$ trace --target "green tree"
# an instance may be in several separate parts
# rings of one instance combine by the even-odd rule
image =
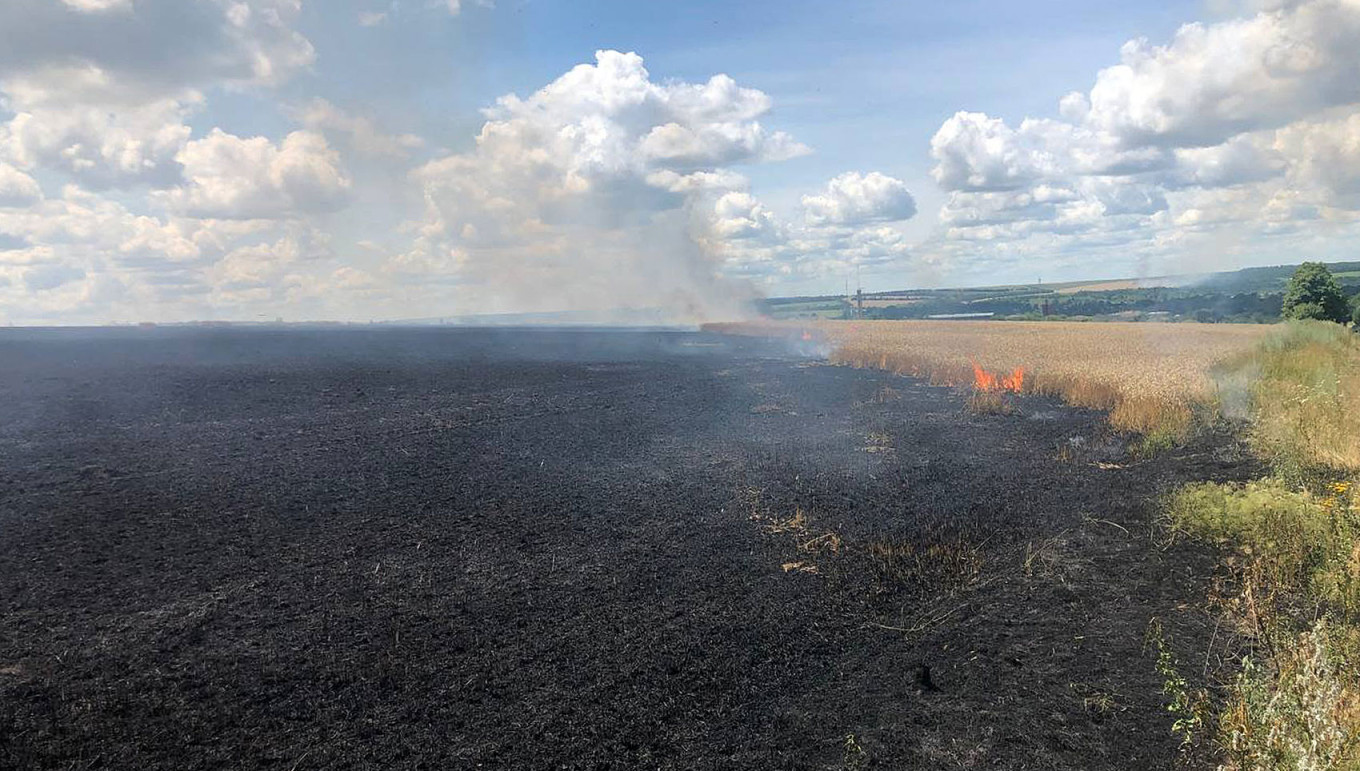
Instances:
[[[1345,324],[1351,316],[1350,305],[1332,274],[1325,264],[1318,262],[1305,262],[1296,271],[1290,280],[1283,298],[1283,316],[1288,319],[1314,319]]]
[[[1352,324],[1358,329],[1360,329],[1360,294],[1357,294],[1352,300],[1353,310],[1351,318]]]

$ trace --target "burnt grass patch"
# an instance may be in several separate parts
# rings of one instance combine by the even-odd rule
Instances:
[[[1039,397],[1011,397],[1006,411],[969,410],[966,394],[875,371],[825,366],[775,343],[687,333],[414,329],[287,330],[0,331],[0,768],[1022,768],[1077,769],[1169,767],[1179,753],[1145,633],[1154,617],[1183,662],[1212,646],[1214,617],[1204,608],[1213,558],[1186,546],[1158,549],[1151,526],[1157,495],[1185,481],[1243,479],[1256,470],[1229,438],[1211,435],[1153,457],[1139,456],[1095,414]]]

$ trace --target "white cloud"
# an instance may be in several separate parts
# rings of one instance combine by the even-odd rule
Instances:
[[[10,318],[98,321],[149,318],[210,318],[222,312],[233,318],[251,317],[254,306],[272,310],[309,286],[325,286],[325,277],[336,268],[328,236],[304,221],[258,220],[246,221],[163,218],[137,214],[102,196],[68,185],[59,197],[45,199],[25,209],[0,209],[0,275],[9,278],[9,287],[0,292],[0,306]]]
[[[238,247],[230,251],[209,270],[213,286],[218,292],[230,297],[243,292],[258,297],[261,291],[266,296],[275,295],[287,289],[281,279],[293,272],[304,262],[322,260],[330,255],[329,239],[314,230],[302,229],[287,234],[272,242],[265,241]]]
[[[916,213],[916,204],[904,182],[877,172],[865,174],[850,171],[831,180],[823,194],[803,197],[802,202],[808,222],[814,225],[857,225],[909,219]]]
[[[364,27],[374,27],[383,24],[388,18],[386,13],[382,12],[361,12],[358,18],[359,24]]]
[[[79,67],[50,69],[34,75],[17,76],[3,83],[5,105],[16,114],[7,123],[0,123],[0,156],[24,168],[49,168],[66,172],[83,183],[98,188],[144,184],[166,186],[179,180],[179,168],[174,158],[192,133],[185,120],[189,111],[199,100],[197,93],[133,103],[109,103],[104,100],[105,89],[113,87],[108,73],[88,65]]]
[[[1124,262],[1192,254],[1198,238],[1218,238],[1219,248],[1270,250],[1269,238],[1292,236],[1291,218],[1349,222],[1360,207],[1360,119],[1355,110],[1360,101],[1360,0],[1301,0],[1262,5],[1249,17],[1182,27],[1168,45],[1154,46],[1140,39],[1123,46],[1120,64],[1100,71],[1089,94],[1067,94],[1057,105],[1061,120],[1029,118],[1015,128],[980,113],[959,113],[944,123],[932,141],[933,176],[951,194],[940,213],[942,231],[929,246],[945,259],[993,260],[1002,254],[1029,259],[1037,255],[1081,255],[1088,259],[1107,259],[1109,250],[1124,247]],[[950,241],[987,243],[988,256],[947,246]]]
[[[463,9],[463,0],[435,0],[435,2],[442,5],[452,15],[456,16],[460,14]],[[473,0],[473,4],[483,7],[489,8],[494,6],[492,0]]]
[[[1052,162],[1039,148],[1029,147],[1023,137],[1000,120],[981,113],[959,112],[945,122],[931,140],[931,153],[937,164],[931,173],[936,181],[947,190],[994,191],[1021,188],[1041,178],[1051,170]]]
[[[128,11],[132,9],[132,0],[61,0],[68,6],[78,11],[89,13],[100,13],[112,11]]]
[[[0,49],[0,82],[18,75],[31,76],[54,67],[66,69],[91,67],[107,74],[110,86],[104,100],[173,96],[208,84],[265,85],[278,84],[314,63],[315,53],[311,43],[292,27],[300,11],[302,0],[139,0],[129,3],[87,0],[76,3],[90,11],[101,5],[117,12],[75,12],[71,3],[54,3],[49,0],[10,0],[0,5],[0,28],[6,29],[6,46]]]
[[[165,223],[149,216],[135,216],[128,225],[128,232],[118,245],[117,251],[119,263],[145,266],[197,262],[206,250],[195,240],[196,228],[176,223]]]
[[[1175,154],[1177,167],[1188,183],[1206,187],[1225,187],[1269,180],[1282,174],[1288,166],[1287,156],[1274,149],[1270,131],[1256,134],[1245,134],[1234,137],[1223,144],[1211,147],[1177,148]]]
[[[1360,112],[1336,120],[1298,123],[1275,132],[1272,152],[1291,160],[1288,171],[1291,188],[1319,195],[1321,201],[1338,207],[1360,211]]]
[[[742,175],[728,170],[702,171],[685,174],[681,174],[669,169],[661,169],[648,174],[645,179],[648,185],[675,193],[692,193],[710,191],[745,190],[750,182]]]
[[[8,164],[0,162],[0,207],[23,207],[31,205],[39,201],[42,194],[38,183],[30,176]]]
[[[174,158],[191,136],[187,117],[201,106],[203,89],[210,86],[249,87],[277,85],[312,64],[315,54],[309,41],[291,27],[300,9],[300,0],[139,0],[135,3],[104,0],[68,0],[63,4],[39,0],[15,0],[0,5],[0,26],[6,29],[6,45],[0,48],[0,107],[12,116],[0,125],[0,158],[26,169],[47,168],[66,173],[83,185],[95,188],[174,185],[181,178]]]
[[[327,106],[307,116],[319,129],[296,132],[281,139],[237,137],[215,129],[194,142],[189,124],[209,93],[244,89],[259,97],[312,65],[312,44],[292,27],[301,9],[299,0],[77,0],[15,0],[0,5],[6,44],[0,51],[0,305],[8,319],[100,322],[113,319],[210,317],[223,310],[235,317],[252,315],[246,302],[277,303],[305,295],[304,286],[324,286],[335,268],[327,237],[309,223],[309,214],[333,210],[347,201],[352,184],[337,155],[318,131],[329,131],[354,152],[379,154],[414,145],[408,137],[386,137],[369,122]],[[60,194],[46,197],[37,181]],[[252,277],[271,285],[252,285]]]
[[[401,158],[409,156],[411,152],[424,146],[424,140],[413,134],[390,135],[382,132],[370,118],[348,114],[326,100],[317,98],[294,112],[298,120],[309,129],[343,137],[359,153],[371,156]]]
[[[758,120],[770,110],[770,97],[720,74],[703,83],[654,82],[637,54],[600,51],[594,64],[579,65],[528,97],[505,96],[489,109],[474,151],[430,161],[414,174],[426,192],[427,214],[411,249],[393,260],[404,276],[420,265],[457,273],[464,306],[490,310],[616,307],[625,296],[630,304],[675,307],[688,319],[733,301],[745,291],[718,278],[722,260],[701,244],[719,230],[734,238],[747,238],[774,226],[771,214],[743,192],[747,180],[729,168],[733,164],[774,162],[808,151],[784,133],[768,131]]]
[[[242,138],[214,129],[208,136],[188,143],[175,159],[184,167],[186,185],[157,195],[173,212],[194,217],[236,219],[282,219],[308,213],[333,211],[347,204],[352,182],[340,164],[339,155],[329,147],[322,135],[308,131],[297,131],[287,135],[278,146],[264,137]]]
[[[1084,121],[1129,143],[1188,147],[1217,145],[1240,133],[1282,126],[1330,107],[1360,102],[1360,45],[1360,4],[1352,0],[1314,0],[1287,4],[1249,17],[1212,24],[1189,24],[1181,28],[1169,44],[1155,47],[1144,40],[1131,41],[1121,49],[1121,63],[1100,72],[1089,96],[1090,111]]]
[[[778,226],[772,213],[754,197],[744,192],[729,192],[722,195],[716,202],[713,209],[712,233],[721,239],[745,239],[778,236]]]

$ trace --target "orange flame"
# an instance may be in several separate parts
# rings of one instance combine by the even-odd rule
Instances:
[[[1009,391],[1018,393],[1023,390],[1025,375],[1024,367],[1018,367],[1010,375],[1003,375],[989,372],[974,363],[974,384],[976,389],[983,392],[1000,391]]]

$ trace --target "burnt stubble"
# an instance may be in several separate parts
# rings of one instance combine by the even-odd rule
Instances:
[[[966,394],[874,371],[825,366],[780,342],[665,331],[387,329],[0,331],[0,766],[20,768],[1066,768],[1168,767],[1178,751],[1143,634],[1154,615],[1180,651],[1206,650],[1213,622],[1200,606],[1211,569],[1208,557],[1156,549],[1150,536],[1155,496],[1178,481],[1245,477],[1253,470],[1227,438],[1209,437],[1162,457],[1137,461],[1097,415],[1034,397],[1013,397],[1014,411],[983,415],[965,409]]]

